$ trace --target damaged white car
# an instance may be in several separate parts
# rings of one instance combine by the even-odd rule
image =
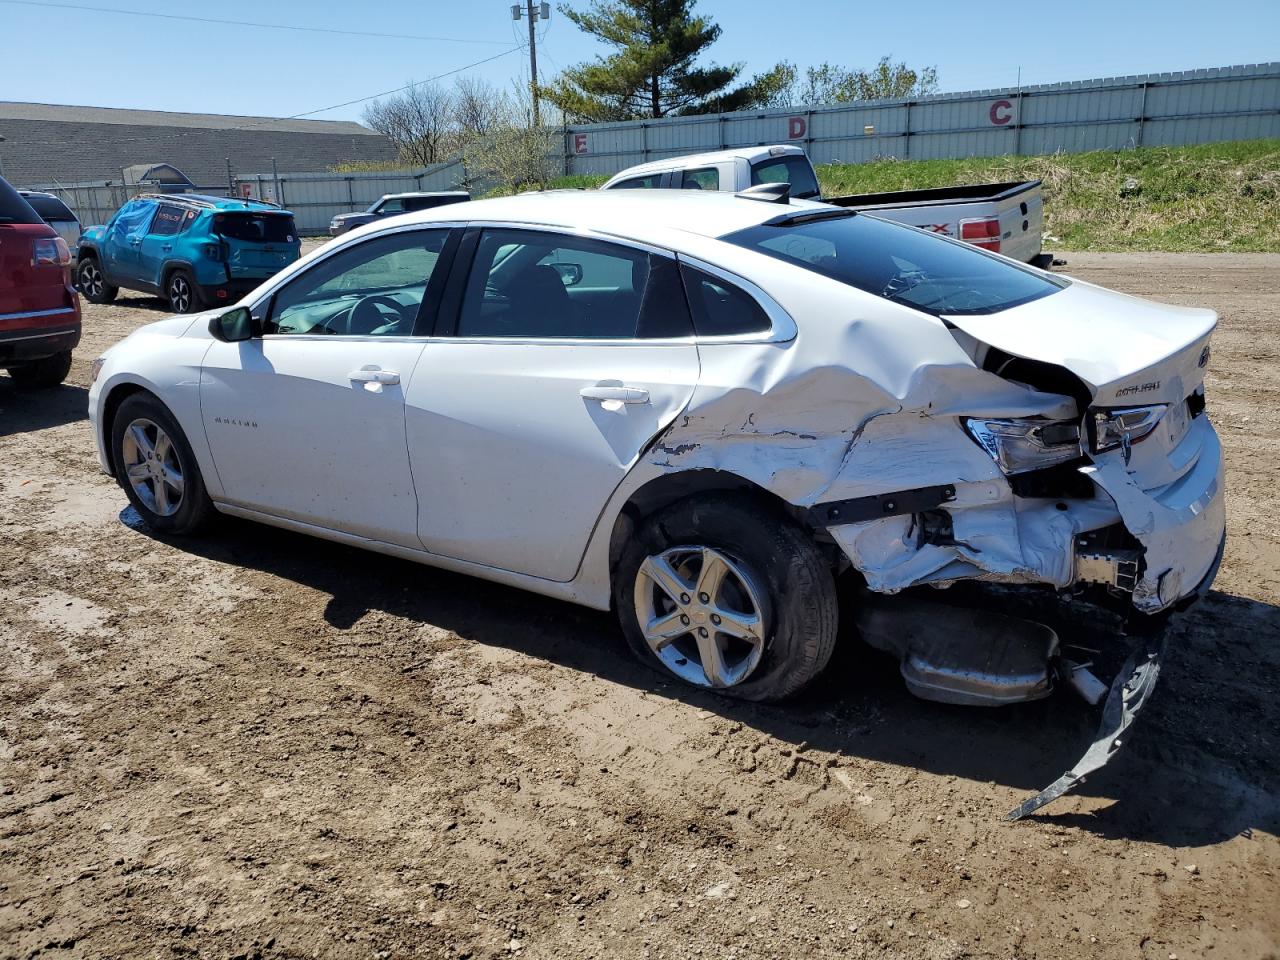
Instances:
[[[644,661],[679,680],[752,700],[790,697],[824,670],[838,638],[837,580],[850,586],[857,633],[900,658],[905,682],[920,696],[958,703],[1001,704],[1038,698],[1069,685],[1103,707],[1103,733],[1079,765],[1019,813],[1053,799],[1107,759],[1154,682],[1168,618],[1209,588],[1221,556],[1225,529],[1221,446],[1205,412],[1203,382],[1215,314],[1138,300],[867,215],[787,198],[785,184],[738,196],[634,191],[552,193],[455,205],[362,228],[298,261],[229,310],[162,321],[141,329],[96,361],[89,408],[104,470],[118,479],[138,513],[157,531],[190,533],[221,511],[615,611],[630,645]]]

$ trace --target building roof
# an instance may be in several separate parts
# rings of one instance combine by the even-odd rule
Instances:
[[[5,120],[27,120],[57,122],[140,125],[205,129],[246,129],[266,131],[382,137],[379,133],[352,121],[294,119],[111,108],[5,101],[0,101],[0,124]]]

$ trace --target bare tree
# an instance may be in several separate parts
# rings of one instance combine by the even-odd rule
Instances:
[[[462,75],[457,78],[453,95],[453,115],[456,137],[461,146],[486,136],[503,121],[506,110],[505,95],[483,79],[474,76]]]
[[[364,123],[389,138],[396,147],[403,161],[422,166],[438,163],[450,154],[455,144],[454,95],[435,83],[410,84],[406,90],[389,98],[371,103],[363,112]]]
[[[464,155],[469,177],[473,182],[496,184],[508,192],[545,186],[553,174],[552,166],[560,133],[552,126],[534,127],[532,123],[532,108],[528,89],[517,80],[512,93],[498,94],[492,123],[484,135],[471,140],[465,147]]]

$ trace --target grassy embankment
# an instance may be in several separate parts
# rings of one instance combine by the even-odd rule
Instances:
[[[925,161],[882,160],[861,164],[819,164],[817,170],[822,189],[829,196],[985,182],[1037,179],[1044,181],[1047,250],[1097,250],[1280,252],[1280,139],[1032,157],[1004,157]],[[604,181],[605,177],[567,177],[553,182],[555,187],[593,187]]]

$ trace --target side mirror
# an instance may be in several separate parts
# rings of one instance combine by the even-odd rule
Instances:
[[[581,264],[573,263],[554,263],[550,265],[557,271],[564,286],[569,287],[573,286],[581,282],[583,275],[583,269]]]
[[[237,307],[212,318],[209,323],[209,332],[216,339],[223,342],[239,342],[246,341],[252,338],[254,334],[254,324],[249,309],[245,307]]]

